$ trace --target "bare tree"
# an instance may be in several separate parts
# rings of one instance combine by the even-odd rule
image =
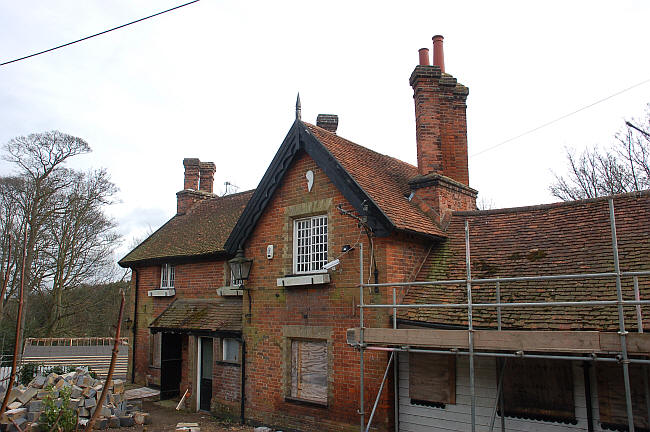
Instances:
[[[590,198],[615,194],[642,190],[650,187],[650,103],[643,120],[627,121],[625,127],[616,136],[616,141],[609,149],[601,150],[596,147],[586,150],[578,156],[571,150],[567,149],[568,173],[564,175],[555,174],[555,182],[550,185],[549,189],[554,196],[565,201]]]
[[[104,206],[110,204],[117,190],[104,170],[81,172],[67,168],[65,164],[70,157],[89,152],[90,148],[84,140],[55,131],[11,139],[5,146],[4,158],[15,166],[15,176],[0,178],[0,233],[12,237],[12,255],[14,260],[22,260],[22,255],[15,252],[23,248],[22,236],[25,236],[25,300],[33,299],[35,295],[51,297],[51,306],[45,327],[47,335],[53,335],[61,330],[59,324],[70,312],[70,305],[65,302],[65,293],[83,284],[100,282],[105,270],[112,263],[112,251],[119,239],[114,230],[115,224],[104,212]],[[1,299],[2,307],[15,300],[20,278],[15,274],[10,278],[5,296]],[[21,334],[25,335],[25,313],[20,324]],[[10,253],[3,245],[1,255],[3,259]],[[18,268],[24,263],[15,261],[12,268]]]

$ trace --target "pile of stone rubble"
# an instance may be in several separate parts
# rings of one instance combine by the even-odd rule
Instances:
[[[105,401],[101,408],[97,406],[105,382],[91,377],[86,368],[78,368],[74,371],[63,375],[51,373],[46,376],[38,375],[27,386],[19,385],[14,387],[11,391],[7,410],[0,420],[0,424],[9,431],[17,431],[15,424],[24,430],[29,422],[34,430],[39,430],[38,423],[45,409],[44,399],[50,394],[58,408],[64,402],[59,393],[64,389],[70,389],[70,406],[78,416],[79,426],[85,426],[95,410],[101,409],[100,416],[95,423],[95,429],[127,427],[137,424],[150,424],[149,414],[141,412],[141,401],[127,401],[124,396],[124,382],[120,380],[112,380]],[[0,394],[0,402],[4,398],[4,394]],[[51,390],[47,389],[52,386]]]

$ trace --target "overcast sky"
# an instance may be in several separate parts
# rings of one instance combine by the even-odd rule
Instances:
[[[0,67],[0,144],[18,135],[55,129],[87,139],[94,153],[76,158],[71,165],[78,168],[106,167],[120,190],[120,203],[110,209],[128,243],[150,228],[155,229],[176,213],[176,193],[183,186],[183,157],[195,157],[216,163],[215,192],[222,193],[226,180],[246,190],[256,186],[293,121],[296,92],[301,91],[303,120],[314,123],[318,113],[339,114],[339,135],[372,149],[416,164],[413,99],[408,79],[418,60],[418,48],[430,47],[433,34],[444,34],[446,70],[469,88],[468,117],[470,184],[495,208],[554,202],[548,191],[553,171],[562,172],[565,167],[565,147],[606,146],[627,118],[641,116],[650,98],[649,82],[545,128],[481,154],[475,154],[547,122],[649,79],[650,5],[648,1],[477,2],[245,1],[203,0],[180,10],[50,53]],[[0,63],[77,39],[177,5],[184,1],[123,0],[43,1],[0,2]],[[8,174],[11,168],[2,161],[0,175]]]

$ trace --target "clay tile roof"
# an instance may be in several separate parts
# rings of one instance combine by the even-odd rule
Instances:
[[[464,279],[466,274],[465,257],[464,222],[469,221],[472,273],[473,279],[504,277],[613,272],[614,264],[607,197],[596,199],[511,209],[454,213],[448,231],[448,241],[434,246],[417,280]],[[617,195],[614,200],[621,272],[650,270],[650,190],[640,193]],[[549,330],[618,330],[617,306],[601,307],[552,307],[502,310],[503,328],[517,329],[522,328]],[[504,302],[577,301],[584,300],[616,300],[615,278],[603,279],[500,283],[501,297]],[[466,285],[454,287],[411,287],[404,297],[404,303],[463,303],[467,301]],[[425,309],[402,310],[400,319],[438,324],[467,325],[467,309]],[[473,303],[495,303],[495,284],[478,284],[473,287]],[[496,308],[488,309],[473,309],[474,324],[479,327],[496,327]],[[633,281],[632,277],[623,277],[622,282],[624,299],[634,300]],[[650,299],[650,276],[639,277],[641,299]],[[634,307],[627,307],[625,320],[629,330],[638,329]],[[644,321],[646,328],[650,327],[650,318]]]
[[[187,213],[175,216],[119,261],[120,266],[125,267],[139,262],[177,257],[188,257],[215,254],[224,251],[224,245],[243,210],[254,191],[253,190],[221,197],[216,196],[196,203]]]
[[[381,154],[342,138],[335,134],[317,126],[305,123],[314,136],[320,141],[379,207],[398,229],[417,232],[440,237],[447,236],[432,220],[414,205],[408,201],[409,189],[408,182],[419,174],[416,167],[392,157]]]
[[[242,301],[240,297],[221,297],[214,299],[177,299],[151,323],[150,328],[155,329],[181,329],[185,331],[241,331],[242,327],[241,319]]]

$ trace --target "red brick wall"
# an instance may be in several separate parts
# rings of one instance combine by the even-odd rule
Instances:
[[[141,384],[147,384],[160,385],[160,369],[150,366],[150,335],[149,326],[153,320],[163,312],[167,306],[177,298],[207,298],[216,296],[216,289],[225,285],[226,280],[225,261],[205,261],[193,263],[179,264],[175,265],[175,297],[149,297],[147,291],[160,288],[160,266],[150,266],[137,268],[139,275],[137,325],[137,331],[135,345],[135,382]],[[183,340],[183,353],[181,393],[191,385],[193,393],[197,389],[193,363],[196,361],[196,353],[189,353],[189,348],[196,349],[196,344],[190,344],[189,337],[185,336]],[[231,402],[235,384],[238,392],[240,384],[239,378],[232,379],[229,387],[221,387],[215,384],[213,390],[213,396]],[[224,383],[228,374],[217,375],[218,364],[215,369],[215,382]],[[215,338],[215,350],[219,345],[219,339]],[[135,278],[133,278],[133,288],[135,284]]]
[[[213,372],[213,388],[212,392],[213,396],[211,406],[211,411],[219,416],[238,418],[240,413],[241,379],[241,367],[238,365],[222,363],[217,362],[214,367]],[[215,339],[215,358],[220,350],[219,345],[220,339]]]
[[[357,430],[359,426],[359,353],[346,343],[346,328],[359,326],[358,310],[355,306],[359,300],[359,247],[341,258],[341,266],[330,272],[332,282],[324,285],[282,288],[276,286],[276,279],[292,273],[293,237],[293,218],[316,202],[320,204],[321,211],[315,210],[311,214],[320,214],[325,203],[328,216],[329,261],[338,256],[344,244],[355,244],[358,238],[364,245],[364,272],[367,279],[370,251],[368,240],[364,233],[360,236],[356,221],[339,213],[335,207],[342,203],[346,209],[351,207],[312,159],[301,153],[293,163],[260,219],[246,246],[245,256],[255,259],[247,286],[251,289],[252,309],[250,320],[244,319],[244,333],[247,345],[246,384],[246,417],[254,422],[301,430]],[[332,336],[328,338],[329,371],[328,376],[328,407],[309,406],[285,400],[289,393],[290,378],[287,371],[290,366],[287,350],[291,337],[286,334],[290,329],[330,328]],[[399,268],[402,253],[407,256],[407,267],[422,258],[424,246],[404,247],[411,239],[375,239],[375,254],[380,272],[379,279],[385,282],[387,270],[400,272],[399,278],[412,271]],[[387,363],[388,355],[383,352],[365,351],[365,410],[369,415]],[[384,392],[373,423],[381,430],[389,430],[392,424],[392,390]],[[365,326],[388,327],[390,322],[387,311],[365,310]],[[385,291],[379,293],[366,289],[364,293],[365,301],[388,301]],[[314,172],[314,187],[308,193],[305,173],[308,169]],[[270,244],[274,245],[274,258],[267,261],[265,248]],[[396,276],[392,274],[388,277],[393,281]]]

